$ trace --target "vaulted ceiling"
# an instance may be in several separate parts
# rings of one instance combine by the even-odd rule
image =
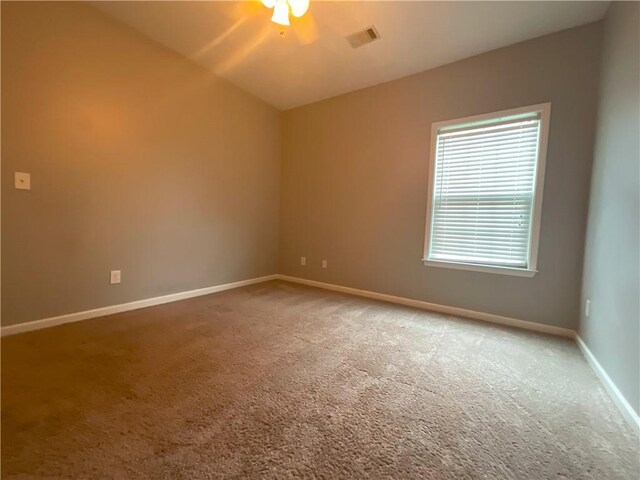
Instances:
[[[236,85],[281,109],[287,109],[415,73],[518,42],[601,19],[610,2],[574,1],[563,2],[545,1],[518,2],[332,1],[312,0],[308,13],[283,29],[270,21],[271,12],[258,1],[237,2],[221,1],[95,2],[96,7],[147,35],[167,47],[195,61]],[[344,37],[375,24],[381,39],[354,50]]]

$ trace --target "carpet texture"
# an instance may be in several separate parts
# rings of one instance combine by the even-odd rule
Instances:
[[[638,443],[572,341],[481,323],[282,282],[268,283],[2,339],[2,479],[198,479],[213,478],[532,479],[638,479]]]

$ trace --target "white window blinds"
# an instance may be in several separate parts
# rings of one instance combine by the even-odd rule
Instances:
[[[529,256],[541,123],[539,111],[470,124],[451,125],[438,129],[436,136],[435,161],[428,260],[529,269]]]

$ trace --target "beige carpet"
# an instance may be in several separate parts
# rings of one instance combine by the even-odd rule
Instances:
[[[2,339],[2,479],[108,479],[296,478],[491,479],[638,479],[638,442],[605,393],[575,345],[567,340],[484,324],[280,282],[273,282]]]

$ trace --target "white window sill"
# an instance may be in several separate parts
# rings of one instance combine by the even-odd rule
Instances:
[[[462,263],[438,261],[423,259],[423,263],[427,266],[432,267],[445,268],[472,271],[508,275],[532,278],[537,272],[536,270],[485,265]]]

